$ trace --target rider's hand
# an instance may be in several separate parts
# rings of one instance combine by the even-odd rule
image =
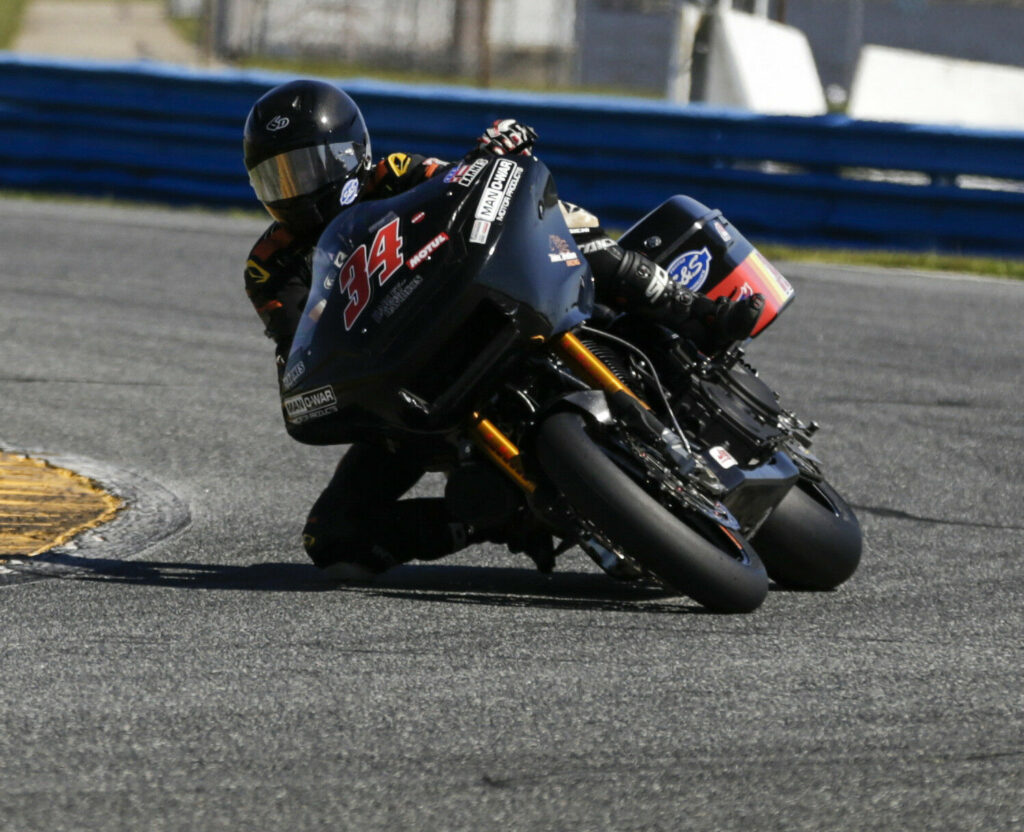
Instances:
[[[489,152],[495,155],[513,155],[517,154],[530,155],[530,151],[538,137],[534,129],[520,123],[514,119],[498,119],[477,139],[478,149]]]

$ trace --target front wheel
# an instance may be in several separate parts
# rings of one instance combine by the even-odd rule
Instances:
[[[749,612],[760,606],[768,592],[768,578],[758,556],[739,534],[695,512],[677,511],[686,518],[686,523],[637,483],[602,450],[600,433],[592,438],[582,415],[565,411],[548,417],[539,429],[536,447],[540,467],[579,515],[633,559],[669,585],[716,612]]]
[[[780,585],[788,588],[820,591],[833,589],[853,575],[860,561],[862,542],[860,526],[850,506],[828,483],[800,479],[756,533],[753,540],[771,578]]]

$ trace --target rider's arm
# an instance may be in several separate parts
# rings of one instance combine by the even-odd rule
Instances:
[[[602,228],[597,217],[580,206],[561,200],[560,205],[563,216],[576,244],[587,259],[594,277],[597,302],[613,308],[628,311],[650,311],[663,305],[662,297],[669,281],[666,271],[643,255],[623,249]]]
[[[437,172],[446,168],[448,163],[436,158],[415,154],[395,152],[377,162],[367,188],[366,196],[372,199],[389,197],[402,193],[434,176]]]
[[[308,293],[311,279],[308,258],[308,246],[301,246],[283,225],[275,222],[261,237],[253,248],[247,261],[244,278],[246,292],[264,325],[266,335],[274,340],[280,357],[286,354],[299,321]]]

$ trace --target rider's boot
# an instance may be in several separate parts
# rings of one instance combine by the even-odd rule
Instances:
[[[614,278],[614,284],[619,303],[628,311],[663,324],[694,343],[702,352],[713,354],[749,337],[756,327],[765,303],[763,296],[759,294],[733,301],[723,298],[713,300],[701,294],[693,292],[671,279],[666,270],[638,252],[625,250],[619,263]]]

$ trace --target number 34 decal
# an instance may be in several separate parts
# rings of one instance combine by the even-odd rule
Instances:
[[[350,254],[341,266],[338,278],[341,288],[348,294],[348,303],[342,313],[346,330],[350,330],[369,303],[373,292],[374,280],[381,288],[403,265],[407,265],[410,270],[414,269],[449,239],[445,232],[440,233],[406,261],[402,255],[403,238],[399,235],[399,219],[396,218],[378,231],[369,247],[362,245]]]
[[[340,286],[348,293],[348,303],[344,310],[343,317],[346,330],[350,330],[369,303],[372,293],[371,284],[375,277],[381,287],[399,270],[404,263],[401,252],[403,240],[399,233],[399,219],[396,218],[378,231],[369,247],[369,254],[365,243],[351,253],[341,266],[339,274]]]

